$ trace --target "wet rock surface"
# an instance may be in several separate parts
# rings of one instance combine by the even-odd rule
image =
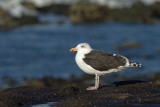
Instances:
[[[91,22],[89,23],[97,22],[101,22],[106,20],[105,17],[106,17],[109,10],[108,6],[101,6],[94,4],[74,4],[72,5],[71,6],[69,12],[69,17],[72,21],[72,22],[76,23],[85,22]]]
[[[69,12],[69,16],[72,21],[72,22],[76,23],[87,22],[96,22],[113,21],[119,21],[132,22],[149,23],[155,23],[160,22],[160,12],[159,5],[160,7],[160,2],[157,2],[149,6],[147,6],[144,4],[140,2],[137,2],[129,8],[117,8],[113,9],[109,8],[106,6],[102,6],[95,4],[85,4],[85,5],[80,3],[78,4],[71,5],[70,11]]]
[[[26,8],[30,10],[38,11],[37,10],[37,8],[33,3],[25,1],[22,1],[21,4]]]
[[[6,30],[17,27],[25,25],[33,24],[37,24],[40,23],[37,17],[35,16],[31,16],[23,15],[20,17],[16,17],[12,16],[6,11],[0,7],[0,28],[4,30]]]
[[[131,48],[138,48],[143,47],[143,44],[139,42],[126,40],[127,41],[125,41],[120,45],[115,44],[114,47],[114,49],[119,50],[121,50]]]
[[[156,52],[160,52],[160,47],[159,47],[155,49]]]
[[[41,7],[37,7],[37,10],[40,12],[46,13],[51,12],[57,14],[59,14],[68,15],[69,11],[70,5],[64,4],[53,4],[55,3],[51,4],[47,6]]]
[[[114,9],[110,8],[106,5],[101,5],[90,3],[86,3],[66,4],[59,4],[53,3],[46,6],[40,7],[38,7],[34,4],[30,2],[23,1],[21,4],[26,8],[39,14],[40,13],[50,13],[59,14],[63,15],[68,16],[73,23],[93,23],[97,22],[116,21],[134,22],[147,23],[159,23],[160,21],[160,2],[157,2],[151,5],[149,5],[147,6],[140,2],[138,2],[133,5],[129,8],[116,8]],[[14,17],[9,14],[8,13],[8,12],[1,8],[0,9],[0,27],[4,29],[9,29],[25,25],[31,24],[35,24],[40,23],[37,16],[30,16],[22,15],[22,17]]]
[[[130,81],[121,81],[110,84],[101,84],[100,88],[98,90],[92,91],[88,91],[85,89],[89,86],[87,85],[80,84],[76,85],[72,84],[56,87],[50,88],[38,88],[26,86],[22,86],[10,88],[1,91],[0,94],[0,106],[6,105],[3,107],[10,107],[10,104],[12,104],[12,107],[19,107],[22,105],[26,105],[41,104],[47,102],[59,102],[56,104],[52,106],[55,107],[69,107],[96,106],[100,106],[129,105],[140,104],[141,106],[145,106],[145,104],[159,104],[160,102],[160,84],[156,83],[149,82],[145,82],[140,80],[132,80]]]

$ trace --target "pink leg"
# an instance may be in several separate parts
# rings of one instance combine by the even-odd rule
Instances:
[[[91,86],[86,89],[87,90],[97,90],[99,87],[99,75],[96,74],[95,77],[95,86]]]
[[[98,90],[99,86],[99,75],[97,75],[97,86],[96,86]]]

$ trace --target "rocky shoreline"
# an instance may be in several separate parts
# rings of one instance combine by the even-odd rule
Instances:
[[[160,22],[160,11],[159,6],[160,8],[160,3],[158,2],[152,5],[148,6],[147,6],[140,2],[135,3],[137,4],[131,5],[133,6],[129,8],[125,8],[111,9],[107,6],[101,6],[94,4],[76,4],[72,5],[70,9],[70,13],[69,16],[72,21],[72,22],[76,23],[87,22],[96,22],[113,21],[117,21],[132,22],[149,23],[155,23]]]
[[[0,27],[2,30],[6,30],[21,26],[28,25],[36,24],[40,23],[40,22],[36,16],[32,16],[22,15],[21,17],[17,17],[11,16],[8,12],[1,8],[0,9]]]
[[[138,2],[130,7],[131,8],[122,8],[112,9],[110,8],[106,5],[103,6],[101,5],[90,3],[86,3],[66,4],[51,4],[47,6],[41,7],[36,7],[33,3],[27,2],[22,2],[21,4],[27,9],[36,11],[38,13],[48,13],[50,12],[56,14],[60,14],[68,16],[73,23],[94,23],[98,22],[117,21],[133,22],[148,23],[159,23],[160,21],[160,11],[159,6],[160,8],[160,2],[157,2],[151,5],[147,6],[140,2]],[[8,14],[7,11],[6,11],[1,8],[0,9],[0,27],[4,29],[8,29],[20,26],[31,24],[35,24],[40,23],[37,16],[30,16],[22,15],[22,17],[15,17]]]
[[[107,106],[138,106],[138,105],[142,107],[143,106],[153,104],[151,105],[158,104],[159,106],[160,100],[160,84],[150,82],[146,82],[139,80],[133,80],[129,81],[123,81],[115,82],[111,84],[101,84],[101,86],[98,90],[94,91],[89,91],[85,90],[87,86],[82,84],[74,85],[75,84],[70,84],[62,86],[51,88],[38,88],[27,86],[22,86],[10,88],[3,90],[1,90],[0,95],[0,106],[3,107],[20,107],[23,105],[29,105],[40,104],[48,102],[58,102],[52,107],[71,107],[98,106],[104,107]]]
[[[127,80],[108,83],[107,84],[101,81],[100,87],[98,90],[92,91],[87,91],[86,89],[89,85],[93,85],[94,84],[90,84],[94,77],[95,76],[89,75],[83,75],[79,77],[77,77],[71,76],[70,79],[66,79],[51,77],[45,77],[38,79],[34,79],[36,78],[25,80],[27,81],[22,84],[17,86],[18,85],[13,85],[9,88],[0,90],[0,107],[26,107],[30,105],[41,104],[43,104],[49,102],[55,102],[57,103],[52,106],[55,107],[77,107],[91,106],[91,107],[95,106],[99,106],[103,107],[108,106],[140,106],[142,107],[148,105],[158,105],[159,107],[160,101],[160,85],[159,76],[160,76],[157,72],[157,74],[150,74],[147,81],[144,81],[144,79],[140,77],[138,77],[142,79],[140,80],[135,80],[136,78],[131,80],[127,79]],[[117,77],[111,77],[115,79]]]

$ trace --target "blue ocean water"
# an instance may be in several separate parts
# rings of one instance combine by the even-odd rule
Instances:
[[[143,67],[141,68],[128,69],[132,73],[138,75],[146,73],[156,72],[160,72],[160,53],[156,52],[155,49],[160,47],[160,24],[145,24],[137,23],[115,22],[110,22],[90,24],[75,24],[71,23],[67,17],[58,15],[48,14],[42,14],[38,16],[42,22],[46,22],[48,23],[36,25],[20,27],[7,31],[0,31],[0,77],[6,76],[10,76],[19,79],[23,77],[32,77],[53,76],[67,78],[72,74],[77,75],[84,74],[77,66],[74,59],[76,53],[71,53],[69,48],[75,47],[78,43],[85,42],[89,42],[93,49],[98,49],[124,55],[129,57],[129,59],[142,63]],[[121,51],[117,51],[112,47],[116,44],[121,44],[126,40],[135,41],[143,44],[144,46],[140,48],[134,48],[128,49]],[[148,60],[143,57],[148,55],[153,57]]]

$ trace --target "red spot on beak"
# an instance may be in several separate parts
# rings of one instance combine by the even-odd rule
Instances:
[[[69,52],[77,51],[77,49],[73,48],[69,50],[71,51]]]

